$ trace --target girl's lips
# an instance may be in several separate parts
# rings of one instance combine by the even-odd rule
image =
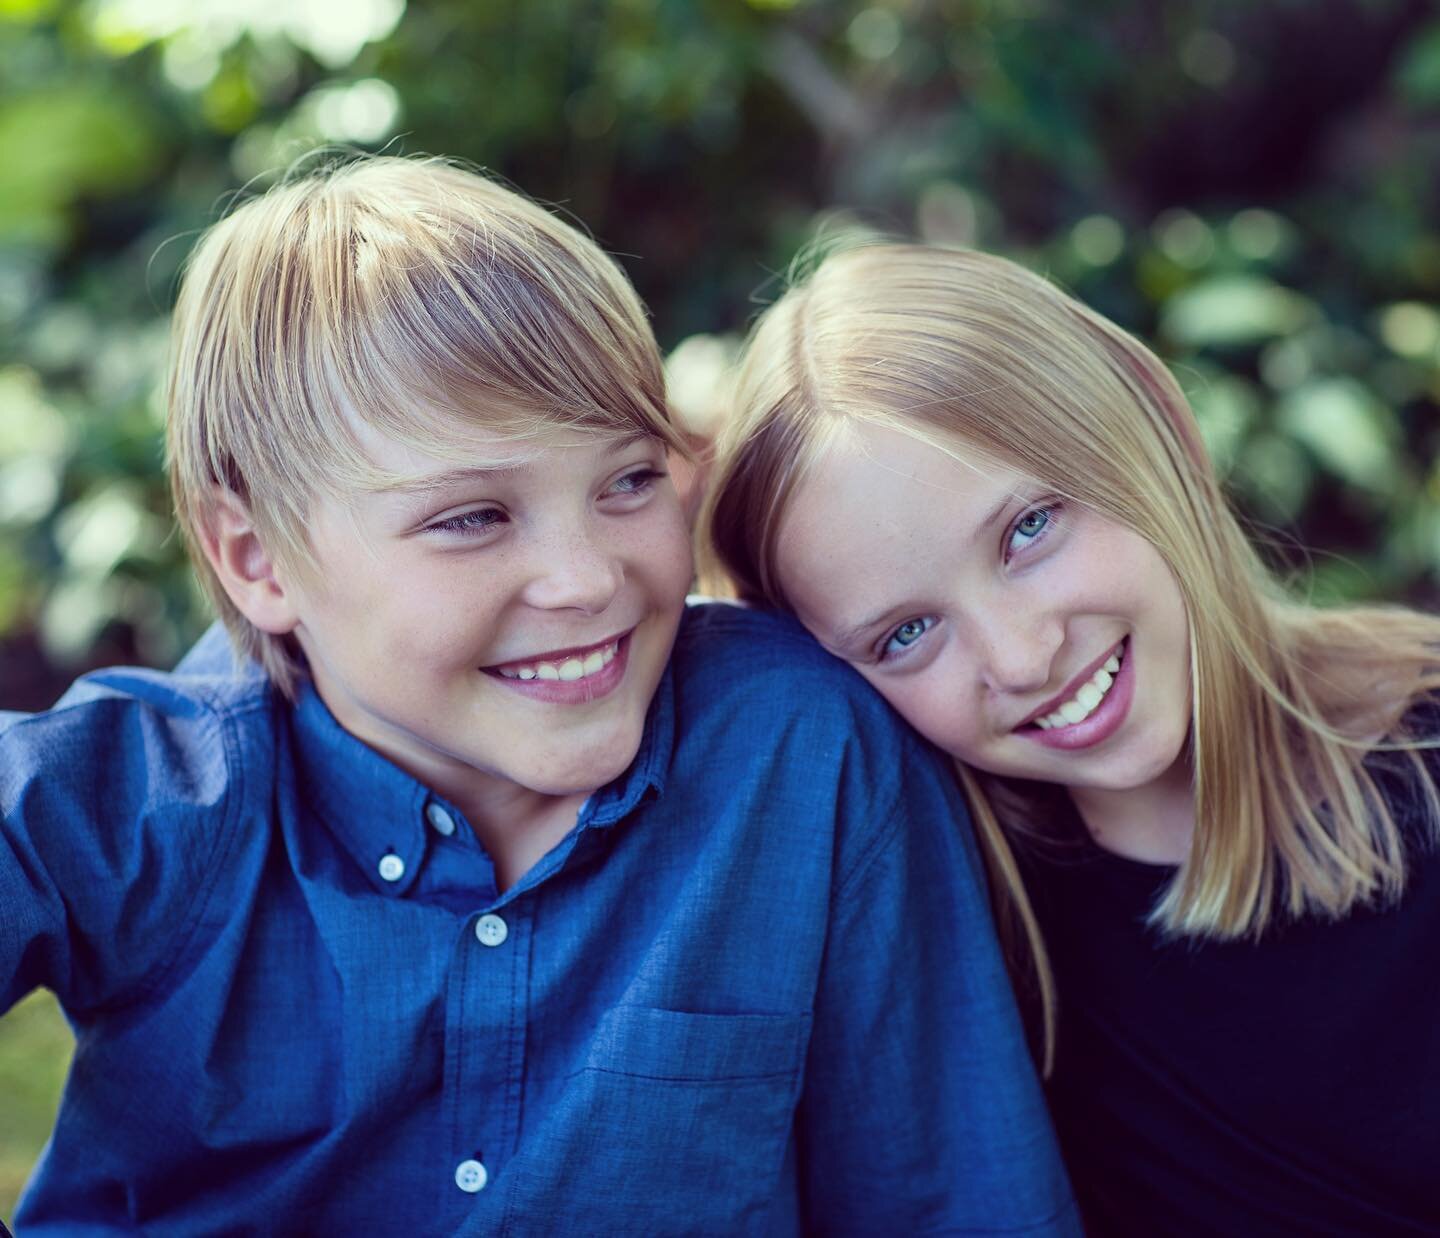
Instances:
[[[502,675],[497,668],[483,668],[485,674],[495,682],[537,701],[561,704],[583,704],[605,697],[615,690],[623,680],[628,664],[628,654],[634,628],[616,641],[616,653],[613,659],[599,671],[576,680],[565,680],[534,678],[523,679]],[[539,661],[547,661],[558,655],[548,655]],[[577,651],[565,651],[565,656],[573,656]]]
[[[1116,732],[1124,722],[1133,701],[1135,678],[1132,643],[1127,636],[1121,658],[1121,663],[1113,684],[1100,704],[1094,711],[1078,723],[1044,729],[1031,725],[1015,730],[1015,734],[1049,747],[1066,750],[1084,749],[1103,742]]]

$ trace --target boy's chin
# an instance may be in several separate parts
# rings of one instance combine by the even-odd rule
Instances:
[[[589,752],[558,768],[553,762],[543,768],[516,771],[515,781],[537,793],[557,797],[580,795],[588,796],[622,775],[632,764],[638,751],[639,741],[637,736],[634,742],[614,744],[601,751]]]

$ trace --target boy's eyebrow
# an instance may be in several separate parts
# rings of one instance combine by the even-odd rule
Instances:
[[[429,475],[397,479],[378,487],[379,494],[420,495],[476,482],[483,482],[516,475],[530,468],[535,461],[533,455],[507,463],[481,466],[464,466]],[[655,437],[644,430],[614,440],[605,450],[606,456],[612,456],[627,450],[636,444]]]
[[[847,627],[832,637],[831,646],[837,650],[847,649],[902,608],[892,605],[888,605],[867,618]],[[1004,493],[982,520],[972,531],[968,540],[973,542],[993,526],[1017,497],[1022,497],[1013,492]]]
[[[436,474],[394,480],[376,488],[378,493],[404,495],[421,495],[477,481],[491,480],[516,474],[528,467],[529,461],[520,461],[510,464],[487,466],[471,466],[452,469]]]

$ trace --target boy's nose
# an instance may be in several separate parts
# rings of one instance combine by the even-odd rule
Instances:
[[[525,591],[525,599],[530,605],[545,609],[575,609],[588,614],[598,614],[606,609],[619,591],[624,578],[624,571],[618,557],[604,545],[589,537],[573,536],[550,542],[538,552],[534,573]]]

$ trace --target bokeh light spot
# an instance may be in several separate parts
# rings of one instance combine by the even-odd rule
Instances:
[[[1110,264],[1123,252],[1125,241],[1124,232],[1118,222],[1108,215],[1096,214],[1080,220],[1072,228],[1070,236],[1072,246],[1077,256],[1089,265],[1098,267]]]
[[[847,40],[857,55],[870,60],[883,60],[894,54],[900,45],[902,30],[898,17],[886,8],[871,7],[863,10],[852,20],[847,31]]]

